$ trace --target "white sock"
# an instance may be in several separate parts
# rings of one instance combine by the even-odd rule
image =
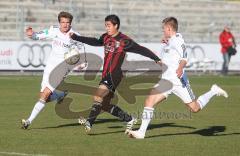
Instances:
[[[51,102],[58,99],[60,97],[62,97],[66,94],[63,92],[59,92],[53,91],[48,100],[48,102]]]
[[[143,111],[142,118],[142,122],[139,130],[138,131],[145,135],[147,128],[150,122],[153,117],[153,114],[154,108],[146,107],[145,106]]]
[[[31,123],[37,116],[45,106],[45,102],[39,100],[35,105],[30,116],[27,120]]]
[[[207,104],[212,97],[216,95],[217,94],[213,91],[211,90],[202,95],[197,99],[198,104],[199,104],[201,109],[203,109]]]

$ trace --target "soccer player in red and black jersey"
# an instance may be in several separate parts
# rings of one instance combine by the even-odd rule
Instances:
[[[126,52],[131,52],[139,54],[147,57],[152,59],[157,63],[161,63],[160,59],[151,51],[145,47],[141,46],[135,42],[127,36],[120,32],[119,33],[120,24],[120,20],[118,16],[114,15],[108,15],[105,19],[105,27],[107,32],[102,35],[99,39],[81,36],[74,34],[70,34],[72,39],[84,43],[88,44],[92,46],[104,46],[104,51],[105,55],[102,75],[102,79],[96,92],[94,96],[94,102],[91,111],[87,120],[83,122],[86,132],[90,131],[93,123],[99,113],[100,115],[101,110],[109,110],[112,115],[119,117],[124,121],[128,122],[127,129],[131,129],[133,125],[135,119],[126,113],[121,109],[117,106],[110,104],[115,90],[121,81],[122,77],[123,77],[121,67],[123,63],[125,56]]]

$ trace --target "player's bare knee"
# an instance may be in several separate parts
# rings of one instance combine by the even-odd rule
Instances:
[[[196,113],[200,111],[200,109],[195,107],[191,108],[190,107],[191,112]]]
[[[48,102],[47,101],[43,93],[44,92],[41,92],[39,97],[39,101],[44,104]]]
[[[149,105],[151,103],[151,99],[150,98],[146,98],[145,103],[145,105]]]
[[[43,103],[47,103],[47,101],[48,97],[42,94],[39,98],[39,102],[40,101]]]
[[[189,104],[186,105],[189,107],[189,108],[191,112],[196,113],[200,111],[201,109],[198,104],[194,101],[195,102],[193,102]]]
[[[103,101],[103,98],[99,96],[94,96],[93,99],[94,101],[101,102]]]
[[[200,111],[200,108],[196,105],[189,105],[189,107],[191,111],[191,112],[196,113]]]
[[[40,93],[40,98],[38,98],[42,101],[46,101],[44,102],[46,103],[48,99],[52,92],[51,90],[46,87],[43,91],[43,92]]]
[[[153,106],[157,103],[150,99],[147,100],[145,100],[145,105],[143,106],[147,107],[151,107],[149,108],[155,107]]]

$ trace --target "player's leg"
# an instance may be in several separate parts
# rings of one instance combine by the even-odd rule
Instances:
[[[102,103],[105,96],[108,95],[109,91],[107,87],[108,86],[106,86],[102,84],[100,84],[94,95],[93,100],[95,102],[93,102],[91,110],[87,119],[88,120],[86,120],[82,118],[79,119],[79,123],[84,125],[86,131],[88,134],[91,130],[93,124],[97,117],[101,112],[102,108]]]
[[[49,103],[47,102],[52,102],[56,100],[58,104],[59,103],[60,103],[68,93],[68,91],[58,91],[54,90],[50,95],[46,102]]]
[[[99,87],[96,92],[93,98],[94,102],[92,106],[92,108],[91,112],[89,116],[89,120],[91,124],[95,121],[96,118],[100,113],[102,109],[103,102],[104,100],[103,101],[104,97],[106,97],[109,93],[109,92],[108,88],[104,85],[99,85]]]
[[[27,129],[32,122],[44,108],[46,103],[46,101],[49,97],[52,92],[49,88],[46,87],[40,94],[40,98],[39,99],[37,103],[36,101],[36,103],[31,113],[31,114],[27,120],[23,119],[22,120],[22,127],[23,129]]]
[[[137,123],[137,119],[133,117],[123,110],[118,106],[113,104],[111,104],[111,101],[113,97],[114,92],[113,94],[113,92],[109,92],[109,94],[103,98],[102,106],[102,110],[109,113],[110,114],[116,117],[117,117],[123,121],[127,122],[126,128],[127,130],[131,130],[133,126],[133,125]],[[82,117],[80,118],[79,118],[78,122],[83,125],[88,121],[84,118]],[[96,118],[95,116],[95,119],[92,118],[93,122]]]
[[[46,103],[57,100],[57,103],[61,102],[67,94],[69,92],[65,91],[63,92],[59,92],[53,91],[53,92],[47,87],[41,92],[40,93],[40,97],[38,101],[35,105],[31,113],[31,114],[27,120],[23,119],[22,120],[22,128],[27,129],[28,127],[37,116],[43,109],[44,108]]]
[[[120,119],[125,122],[127,122],[126,129],[126,131],[125,132],[129,130],[131,130],[134,125],[135,124],[137,123],[137,119],[130,115],[119,107],[119,106],[112,104],[111,103],[112,97],[113,99],[114,94],[115,93],[111,92],[104,98],[103,102],[103,106],[102,109],[106,112],[107,112],[114,116],[119,118]]]
[[[62,92],[56,93],[58,92],[54,91],[55,89],[61,82],[64,78],[64,77],[69,71],[67,66],[64,63],[63,64],[61,58],[60,60],[54,59],[56,60],[52,60],[52,58],[50,58],[44,71],[43,77],[41,85],[41,89],[39,101],[36,103],[29,118],[26,120],[22,119],[22,126],[24,129],[28,129],[27,128],[38,115],[43,109],[44,108],[46,103],[51,101],[54,100],[60,101],[66,96],[67,92]],[[54,83],[52,83],[49,81],[51,76],[54,77]],[[62,70],[57,70],[57,68],[60,69]],[[51,75],[54,73],[56,75]]]
[[[127,122],[126,129],[127,130],[131,130],[133,126],[133,125],[137,123],[137,119],[133,117],[126,112],[124,111],[118,106],[111,104],[111,101],[114,96],[115,91],[118,86],[120,83],[122,79],[122,73],[118,71],[116,71],[116,72],[106,76],[106,78],[101,81],[101,83],[106,85],[108,88],[110,92],[109,93],[103,100],[103,104],[105,111],[117,117],[126,122]],[[126,134],[126,131],[125,132]]]
[[[140,127],[139,130],[135,131],[129,131],[128,134],[130,137],[138,139],[143,139],[145,136],[146,131],[151,120],[153,118],[154,106],[158,103],[166,99],[166,95],[162,93],[158,90],[154,88],[155,89],[152,89],[150,93],[146,99],[145,102],[144,109],[142,115],[142,122]]]
[[[149,124],[153,116],[154,106],[167,98],[169,94],[171,94],[173,88],[173,84],[169,81],[164,79],[162,79],[154,86],[154,90],[153,88],[150,93],[147,97],[145,101],[145,105],[142,116],[142,122],[139,130],[135,131],[129,131],[129,136],[135,138],[139,139],[143,139],[145,136],[146,131]]]
[[[215,84],[214,84],[209,91],[200,96],[199,97],[198,99],[192,102],[187,104],[187,105],[190,109],[193,112],[197,112],[203,109],[215,95],[220,96],[224,96],[226,99],[228,96],[227,92]]]
[[[52,93],[47,100],[47,102],[51,102],[56,100],[58,104],[60,102],[61,102],[68,93],[69,92],[65,90],[65,91],[56,90],[56,89],[66,77],[67,74],[72,70],[74,66],[70,65],[69,65],[62,59],[57,59],[55,60],[54,61],[54,65],[53,65],[50,67],[51,69],[46,70],[46,75],[48,75],[49,76],[44,79],[46,81],[46,85],[52,90]]]
[[[102,79],[100,83],[99,87],[95,94],[94,99],[94,104],[92,105],[92,109],[86,123],[84,118],[79,119],[79,123],[84,125],[87,133],[88,132],[92,129],[91,128],[93,123],[98,115],[100,114],[101,110],[103,110],[127,122],[127,127],[132,128],[135,122],[136,124],[136,119],[133,118],[125,112],[119,107],[111,104],[111,99],[113,98],[115,90],[121,81],[122,77],[122,74],[120,73],[111,73],[113,74],[109,74]]]
[[[48,78],[49,80],[49,74],[52,68],[52,66],[49,62],[44,70],[44,72],[41,85],[41,89],[39,97],[39,99],[35,104],[31,113],[28,119],[27,120],[23,119],[22,120],[22,127],[23,129],[27,129],[32,122],[37,116],[44,108],[47,100],[52,92],[51,93],[50,87],[47,87],[49,83]]]
[[[210,90],[202,95],[196,100],[195,99],[195,95],[194,95],[189,82],[186,75],[184,75],[181,79],[182,85],[178,85],[174,87],[173,92],[176,95],[181,98],[184,103],[189,107],[192,112],[197,112],[204,108],[208,103],[212,97],[216,95],[219,96],[224,96],[226,99],[228,96],[227,92],[215,84],[213,85],[212,86]]]
[[[117,117],[123,121],[128,122],[132,120],[134,118],[126,112],[122,110],[119,106],[112,104],[108,104],[105,106],[104,104],[102,109],[106,112],[107,112],[116,117]]]
[[[131,130],[132,130],[133,126],[137,123],[137,118],[134,117],[129,114],[123,110],[118,106],[113,104],[108,105],[111,107],[110,111],[107,112],[111,114],[116,117],[117,117],[123,121],[126,122],[126,126],[125,133],[126,133]]]
[[[207,105],[211,98],[215,96],[216,95],[221,96],[219,95],[226,97],[228,96],[226,92],[222,89],[216,85],[215,84],[213,85],[212,86],[210,90],[202,95],[196,100],[192,90],[188,82],[185,86],[175,86],[173,90],[173,93],[178,96],[178,97],[182,99],[182,101],[188,106],[191,111],[195,113],[199,111],[204,107]]]
[[[112,76],[113,75],[109,74],[102,78],[102,79],[99,84],[99,86],[95,93],[93,97],[93,102],[92,107],[86,122],[84,122],[84,118],[82,123],[84,124],[86,132],[90,132],[92,126],[95,120],[100,113],[101,112],[104,100],[104,98],[108,96],[110,92],[110,91],[114,90],[113,93],[115,90],[114,85],[112,81]],[[110,104],[109,102],[108,104]],[[82,120],[81,118],[80,120]]]

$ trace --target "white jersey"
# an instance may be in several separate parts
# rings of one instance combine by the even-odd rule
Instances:
[[[80,51],[83,50],[83,45],[81,42],[77,42],[70,39],[69,34],[71,32],[75,33],[79,35],[79,34],[71,29],[70,29],[68,33],[64,34],[60,31],[59,26],[52,26],[48,29],[44,29],[44,30],[39,32],[35,32],[32,37],[32,39],[37,40],[43,40],[47,39],[52,40],[52,51],[49,57],[45,67],[42,81],[41,86],[41,93],[46,87],[48,88],[53,92],[57,87],[63,80],[66,75],[70,72],[70,69],[72,69],[71,65],[66,64],[64,60],[64,53],[68,52],[71,47],[78,48]],[[51,75],[54,71],[56,76],[51,76]]]
[[[51,55],[57,57],[64,59],[64,53],[68,52],[70,47],[73,46],[71,45],[77,42],[72,40],[71,40],[69,36],[69,33],[72,32],[79,35],[80,34],[76,32],[71,28],[68,33],[64,34],[60,31],[59,26],[52,26],[48,29],[45,29],[39,32],[34,33],[33,37],[31,37],[35,40],[43,40],[47,39],[52,40],[52,50]],[[82,47],[82,44],[81,43],[77,45],[80,51]]]
[[[187,55],[185,49],[185,44],[181,34],[177,33],[177,34],[171,37],[168,41],[168,43],[164,43],[162,48],[160,56],[162,61],[167,67],[167,69],[163,72],[162,77],[162,79],[164,79],[168,80],[174,84],[176,85],[180,85],[182,84],[180,80],[177,76],[176,71],[178,68],[179,64],[181,60],[186,60],[187,62]]]

